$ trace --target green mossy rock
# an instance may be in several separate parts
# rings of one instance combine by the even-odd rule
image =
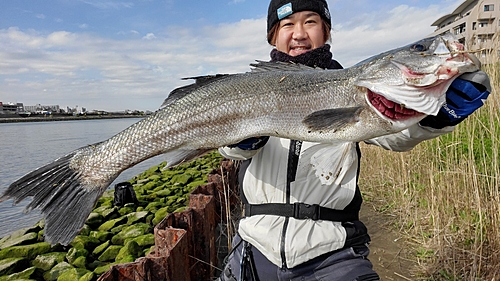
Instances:
[[[87,268],[93,271],[94,270],[99,267],[100,267],[104,266],[108,264],[107,262],[102,262],[98,260],[96,260],[92,262],[88,264],[87,263]]]
[[[134,261],[137,257],[141,254],[142,250],[138,243],[132,240],[126,243],[125,244],[120,250],[115,259],[117,261],[123,262],[122,261],[123,259],[128,256],[132,256]]]
[[[158,197],[166,197],[172,195],[173,191],[169,189],[162,189],[164,190],[160,190],[155,192]]]
[[[108,208],[104,210],[103,210],[101,214],[102,214],[105,220],[109,220],[114,219],[120,217],[117,206],[112,208]]]
[[[36,232],[30,232],[21,236],[15,237],[11,237],[2,243],[0,243],[0,249],[4,249],[8,247],[26,244],[31,243],[37,241],[38,237],[38,233]]]
[[[146,218],[149,213],[148,211],[144,211],[140,212],[133,212],[127,215],[127,225],[131,225],[137,222],[145,222]]]
[[[143,185],[142,188],[142,189],[147,191],[148,190],[152,190],[157,187],[157,183],[153,181],[152,181],[150,182],[149,182]]]
[[[166,203],[164,204],[168,207],[175,203],[178,200],[179,196],[175,195],[174,196],[170,196],[168,197]]]
[[[77,258],[70,264],[78,268],[86,268],[87,261],[87,257],[85,256],[81,256]]]
[[[80,235],[84,236],[88,236],[91,230],[92,230],[91,228],[88,224],[84,224],[84,225],[79,234]]]
[[[94,256],[98,256],[103,253],[110,244],[110,241],[107,241],[103,243],[95,248],[92,253]]]
[[[63,252],[52,252],[48,253],[39,255],[32,261],[32,265],[44,271],[47,271],[51,269],[55,264],[60,263],[64,261],[67,253]]]
[[[115,260],[115,259],[118,254],[120,250],[123,246],[115,245],[110,245],[110,246],[106,248],[106,249],[98,258],[99,261],[110,261]]]
[[[175,184],[179,183],[177,184],[185,185],[192,181],[193,179],[193,177],[191,175],[187,174],[178,174],[180,175],[176,175],[171,178],[170,183]]]
[[[34,232],[37,233],[42,229],[44,224],[41,222],[40,222],[35,225],[34,226],[20,229],[13,232],[8,236],[7,235],[8,239],[12,239],[20,237],[30,232]]]
[[[162,176],[156,174],[154,175],[153,175],[149,177],[150,181],[152,181],[157,182],[157,183],[162,181]]]
[[[80,235],[77,235],[74,239],[70,244],[72,246],[76,248],[80,248],[82,247],[85,249],[94,249],[97,245],[101,244],[101,241],[98,239],[93,237]]]
[[[93,272],[89,272],[87,273],[78,279],[78,281],[91,281],[95,279],[96,277],[94,273]]]
[[[44,273],[43,276],[44,280],[47,281],[53,281],[57,280],[60,275],[69,270],[73,269],[73,267],[69,264],[66,262],[61,262],[54,266],[51,270]]]
[[[118,210],[119,214],[122,216],[126,215],[130,213],[135,212],[136,208],[136,205],[132,203],[128,203],[126,204]]]
[[[74,281],[78,280],[85,275],[91,271],[81,268],[74,268],[69,270],[68,270],[61,273],[57,279],[57,281]]]
[[[153,233],[147,233],[149,234],[142,235],[132,239],[132,241],[134,241],[141,247],[148,247],[154,245],[155,245],[155,237]]]
[[[110,195],[109,193],[106,197],[106,193],[99,199],[98,203],[100,207],[104,207],[111,208],[113,207],[113,199],[112,194]]]
[[[85,249],[83,248],[79,248],[71,247],[66,256],[67,261],[71,264],[73,264],[75,260],[79,257],[85,257],[87,256],[89,252]]]
[[[173,211],[174,213],[178,212],[182,212],[186,210],[187,209],[189,208],[187,206],[183,206],[181,207],[180,207],[176,209]]]
[[[5,276],[0,276],[0,281],[10,281],[30,280],[36,269],[35,267],[31,267],[19,272],[15,273]]]
[[[37,255],[46,253],[51,250],[51,245],[46,242],[40,242],[33,244],[28,245],[14,246],[10,247],[0,250],[0,259],[15,257],[24,257],[30,260],[36,257]]]
[[[113,228],[110,230],[113,235],[113,236],[122,231],[125,228],[129,226],[125,224],[123,224],[118,226],[117,226]]]
[[[143,179],[138,179],[137,181],[137,185],[143,185],[151,180],[149,178],[145,178]]]
[[[8,275],[23,270],[27,267],[29,263],[27,259],[20,257],[14,258],[16,257],[12,258],[7,258],[0,260],[0,276],[3,275]]]
[[[191,190],[193,190],[197,187],[205,184],[208,182],[205,180],[196,180],[198,181],[194,181],[188,184],[187,187],[188,188]]]
[[[103,223],[104,219],[104,217],[99,213],[95,212],[91,212],[88,217],[86,221],[86,223],[92,226],[99,225]]]
[[[91,237],[95,238],[101,242],[101,243],[110,239],[113,235],[111,232],[103,231],[91,231],[89,235],[89,237]]]
[[[133,225],[132,225],[125,228],[120,232],[114,236],[113,236],[111,240],[112,244],[117,245],[123,245],[123,244],[126,239],[133,238],[143,235],[147,233],[151,232],[152,228],[151,225],[144,223],[138,223]]]
[[[120,217],[106,222],[99,226],[98,229],[100,231],[108,231],[115,227],[116,226],[121,224],[125,222],[126,218],[127,217]]]
[[[153,225],[157,225],[159,223],[168,215],[169,211],[169,206],[161,208],[155,213],[155,214],[154,218],[152,222]]]
[[[117,263],[111,263],[95,268],[93,272],[97,275],[101,275],[109,270],[110,270],[111,266],[116,265],[114,264],[119,264]]]
[[[148,211],[152,212],[157,210],[163,207],[163,204],[160,202],[152,202],[150,203],[146,206],[144,210],[147,211]]]
[[[154,251],[155,247],[156,246],[151,246],[151,247],[144,250],[143,252],[143,256],[147,256],[148,255],[152,252]]]
[[[134,256],[130,255],[123,257],[120,259],[117,258],[116,261],[117,262],[121,264],[126,263],[130,263],[135,261],[137,259]]]
[[[150,168],[142,173],[141,176],[149,178],[152,178],[150,177],[157,174],[161,174],[162,170],[161,172],[162,167],[159,165],[158,165]]]

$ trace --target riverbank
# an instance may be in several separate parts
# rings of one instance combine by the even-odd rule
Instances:
[[[0,115],[0,123],[7,123],[30,122],[39,122],[62,121],[87,120],[115,119],[120,118],[142,118],[147,115],[131,114],[118,114],[96,115],[78,115],[74,116],[70,115],[35,115],[27,117],[20,117],[19,115],[11,114],[13,115],[7,114],[9,115]]]

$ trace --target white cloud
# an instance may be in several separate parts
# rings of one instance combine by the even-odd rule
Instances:
[[[333,38],[332,49],[336,58],[345,66],[350,66],[364,59],[382,52],[388,50],[402,46],[423,38],[434,31],[430,25],[437,17],[440,13],[439,6],[431,6],[425,9],[412,7],[405,5],[401,5],[385,13],[379,11],[375,11],[371,14],[365,15],[365,18],[376,18],[376,20],[361,22],[357,25],[351,28],[346,28],[341,25],[334,26],[332,36]]]
[[[147,33],[149,34],[145,34],[147,35],[143,37],[143,39],[150,40],[156,39],[156,36],[152,33]]]

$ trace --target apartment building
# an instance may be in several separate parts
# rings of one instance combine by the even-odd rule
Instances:
[[[500,0],[467,0],[461,4],[450,14],[445,15],[434,22],[431,26],[436,26],[436,30],[430,35],[438,35],[447,32],[451,32],[466,46],[468,50],[478,51],[477,55],[482,61],[486,56],[486,54],[495,52],[500,56]]]

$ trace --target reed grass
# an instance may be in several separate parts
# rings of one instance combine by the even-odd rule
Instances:
[[[486,57],[487,64],[483,64],[483,70],[489,74],[493,89],[485,105],[456,127],[452,133],[421,143],[411,151],[402,153],[389,152],[374,146],[362,145],[363,154],[360,186],[364,194],[365,200],[370,200],[382,212],[388,212],[397,216],[393,224],[399,231],[407,234],[414,255],[409,258],[415,261],[416,266],[413,270],[424,280],[500,280],[500,177],[499,154],[500,136],[499,95],[500,85],[499,54],[495,52]]]

